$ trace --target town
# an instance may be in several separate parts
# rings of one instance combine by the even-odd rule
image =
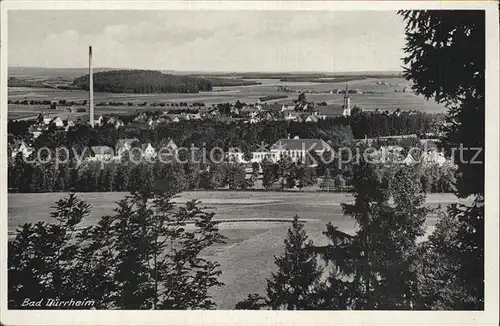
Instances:
[[[14,132],[9,139],[10,161],[14,166],[18,155],[26,161],[34,161],[32,157],[39,157],[38,149],[48,145],[53,152],[58,146],[73,144],[72,140],[60,140],[78,134],[88,141],[77,144],[85,147],[81,155],[84,159],[71,169],[79,170],[100,162],[101,171],[107,165],[123,164],[130,168],[129,156],[133,155],[137,162],[152,165],[155,161],[185,163],[186,174],[193,163],[186,159],[186,155],[195,147],[212,153],[218,147],[217,160],[231,165],[238,173],[221,172],[223,177],[214,178],[214,156],[208,157],[207,153],[202,154],[204,160],[202,165],[195,161],[199,175],[218,182],[196,182],[185,186],[185,190],[200,187],[206,189],[259,189],[347,191],[351,172],[346,166],[352,166],[356,158],[344,159],[341,152],[345,146],[354,154],[356,147],[363,146],[373,149],[365,156],[376,162],[411,164],[422,163],[429,191],[445,192],[452,190],[453,176],[456,166],[438,147],[443,134],[439,130],[440,117],[417,112],[396,110],[391,113],[378,111],[364,112],[352,104],[346,84],[342,114],[331,116],[322,115],[322,106],[307,100],[305,93],[299,94],[296,101],[289,104],[243,103],[239,102],[219,104],[208,107],[202,103],[160,110],[153,110],[158,105],[151,105],[152,111],[142,110],[130,115],[101,115],[95,120],[91,115],[75,117],[75,111],[81,110],[70,106],[64,108],[65,115],[40,113],[35,120],[12,121],[11,125],[23,126],[16,136]],[[178,138],[183,134],[195,132],[196,128],[207,128],[214,125],[223,128],[228,127],[247,130],[279,125],[287,132],[262,138],[256,135],[252,143],[210,141],[210,137],[203,137],[203,141],[191,142]],[[414,129],[382,131],[382,135],[373,138],[371,130],[366,130],[366,122],[361,122],[362,128],[354,126],[361,115],[373,119],[386,119],[395,125],[408,125],[407,120],[424,121]],[[304,137],[304,130],[317,130],[309,133],[318,135],[329,126],[337,127],[345,131],[341,139]],[[11,174],[10,190],[14,191],[32,183],[24,178],[30,175],[25,173],[26,163],[18,170],[21,175]],[[83,180],[66,181],[62,190],[70,190],[69,184],[84,185]],[[361,129],[365,137],[355,138],[349,129]],[[106,186],[96,189],[126,190],[127,186]],[[121,137],[138,133],[144,136]],[[168,138],[161,138],[160,134],[169,133]],[[42,169],[43,164],[37,163],[34,167]],[[288,164],[288,169],[275,167]],[[31,188],[43,190],[43,185]],[[56,134],[59,141],[52,141]],[[417,147],[417,151],[409,151],[413,147]],[[167,132],[172,128],[178,132]],[[192,159],[196,153],[189,153]],[[87,138],[92,134],[94,139]]]

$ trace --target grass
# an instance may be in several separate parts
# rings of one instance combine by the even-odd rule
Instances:
[[[317,244],[326,244],[326,239],[322,234],[329,220],[342,231],[352,233],[356,230],[356,226],[352,219],[343,215],[341,203],[352,202],[353,198],[350,194],[328,193],[298,193],[265,192],[195,191],[182,193],[175,201],[181,203],[194,199],[200,200],[205,208],[216,213],[216,218],[222,222],[219,226],[221,233],[228,238],[227,244],[214,247],[206,253],[207,257],[219,261],[223,273],[220,279],[227,285],[212,292],[219,309],[233,309],[236,302],[243,299],[250,293],[264,291],[267,277],[275,271],[274,256],[281,254],[284,246],[283,241],[293,216],[297,214],[304,223],[309,236]],[[48,193],[44,194],[8,194],[8,224],[9,234],[13,235],[17,226],[24,222],[49,221],[51,208],[57,200],[67,195],[63,193]],[[92,205],[92,213],[82,224],[87,225],[95,224],[101,215],[112,214],[116,202],[125,197],[127,193],[81,193],[77,195]],[[457,202],[457,198],[450,194],[433,194],[428,196],[428,202],[431,207]],[[436,216],[429,216],[425,224],[431,231],[436,222]]]

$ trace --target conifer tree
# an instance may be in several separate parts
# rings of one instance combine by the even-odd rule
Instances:
[[[85,291],[81,291],[82,280],[79,276],[80,272],[79,256],[81,239],[80,235],[86,233],[87,228],[77,232],[77,227],[90,212],[90,206],[72,194],[68,197],[57,201],[51,216],[55,222],[51,223],[39,222],[35,224],[28,223],[23,225],[17,231],[16,237],[8,243],[8,304],[10,309],[20,308],[27,297],[32,301],[37,301],[49,298],[56,298],[62,300],[82,300],[91,299]]]
[[[459,224],[454,240],[450,242],[450,255],[444,255],[439,251],[428,256],[440,256],[443,266],[436,268],[444,269],[449,265],[457,263],[459,267],[456,271],[456,276],[451,279],[442,279],[435,285],[441,287],[435,291],[440,294],[454,292],[461,287],[467,292],[458,296],[463,300],[448,300],[446,296],[435,300],[442,307],[445,302],[449,303],[446,309],[484,309],[484,231],[485,121],[485,10],[410,10],[399,12],[405,23],[406,45],[404,49],[406,56],[403,60],[406,66],[404,76],[414,83],[415,92],[444,104],[448,107],[447,122],[443,129],[447,134],[443,142],[447,149],[472,148],[477,150],[466,150],[455,156],[455,162],[458,167],[456,185],[456,193],[460,198],[474,197],[472,205],[453,205],[448,210],[449,218]],[[451,253],[461,255],[458,261]],[[436,232],[444,232],[444,228],[436,228]],[[438,247],[430,246],[431,251]],[[436,234],[436,238],[444,237]]]
[[[303,224],[299,222],[298,216],[295,216],[291,227],[285,240],[285,251],[283,255],[275,258],[275,263],[278,267],[278,271],[272,274],[268,281],[266,290],[270,307],[274,309],[285,309],[289,310],[308,309],[316,309],[321,308],[321,299],[319,294],[323,284],[321,280],[322,270],[318,265],[317,257],[312,250],[312,241],[309,240]]]
[[[277,180],[278,178],[277,170],[274,163],[269,160],[267,158],[263,160],[261,164],[263,172],[263,178],[262,182],[264,187],[267,189],[271,188]]]
[[[119,202],[114,215],[101,217],[97,225],[82,228],[80,224],[90,211],[88,205],[73,195],[59,201],[53,214],[56,223],[25,224],[9,245],[9,308],[20,308],[26,298],[36,299],[51,298],[62,300],[93,300],[97,309],[210,309],[216,307],[209,291],[214,287],[221,286],[219,264],[202,256],[204,250],[216,243],[224,243],[224,238],[218,231],[217,222],[213,220],[214,214],[201,211],[198,201],[190,201],[178,209],[172,202],[173,193],[153,193],[144,188]]]
[[[403,166],[391,167],[383,166],[383,171],[394,170],[390,173],[380,171],[380,167],[361,161],[354,169],[353,183],[355,200],[354,204],[343,204],[344,213],[353,217],[359,227],[355,235],[349,235],[339,231],[330,224],[325,234],[333,243],[324,247],[317,247],[316,251],[321,253],[327,262],[334,266],[334,272],[329,283],[337,285],[333,289],[340,289],[341,300],[337,304],[356,309],[409,309],[413,307],[417,291],[416,286],[416,274],[413,267],[416,258],[417,238],[424,234],[423,224],[429,211],[424,205],[424,197],[420,195],[421,189],[419,184],[414,182],[417,175],[415,168]]]
[[[251,294],[247,298],[236,305],[236,309],[259,309],[265,307],[275,310],[302,310],[321,309],[325,307],[322,291],[324,290],[325,283],[322,279],[323,270],[318,264],[317,256],[314,252],[312,242],[308,237],[304,228],[304,224],[299,222],[299,217],[295,216],[292,223],[292,227],[288,230],[287,237],[284,241],[285,245],[285,252],[280,256],[275,258],[275,263],[279,269],[267,280],[266,294],[265,298],[257,294]]]
[[[328,167],[325,171],[325,174],[321,183],[320,182],[320,187],[321,189],[325,189],[328,191],[330,191],[334,186],[334,181],[331,175],[331,171]]]

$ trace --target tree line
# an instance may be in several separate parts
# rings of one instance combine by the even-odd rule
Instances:
[[[89,159],[89,153],[83,155],[83,161],[80,165],[75,157],[71,157],[64,163],[55,163],[56,151],[50,153],[44,152],[41,156],[42,162],[26,162],[20,153],[8,160],[8,184],[9,192],[31,193],[38,192],[97,192],[136,191],[140,185],[155,189],[159,186],[178,191],[203,189],[208,190],[226,189],[235,190],[265,189],[270,190],[302,189],[317,185],[321,191],[350,191],[352,184],[355,162],[339,162],[340,158],[324,163],[315,153],[310,153],[312,158],[296,162],[286,155],[276,162],[265,159],[260,163],[242,164],[220,156],[215,157],[218,162],[210,162],[209,158],[204,159],[201,152],[190,153],[172,157],[170,161],[150,160],[141,157],[136,153],[133,161],[129,159],[129,153],[123,153],[120,160],[105,162]],[[450,165],[430,165],[418,164],[418,179],[422,186],[423,191],[427,193],[455,191],[456,169]],[[60,153],[60,162],[65,162],[66,158],[65,154]],[[313,166],[313,162],[320,163]]]
[[[404,135],[413,134],[419,135],[427,133],[437,133],[441,130],[445,117],[441,114],[430,114],[421,112],[407,111],[396,111],[396,114],[390,114],[386,112],[381,112],[375,111],[371,112],[363,111],[356,107],[351,110],[351,115],[349,123],[351,127],[354,137],[358,139],[366,137],[371,138],[386,136]]]

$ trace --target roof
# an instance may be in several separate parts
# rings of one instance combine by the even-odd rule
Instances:
[[[153,151],[154,149],[154,148],[151,143],[146,143],[148,144],[142,144],[141,146],[142,150],[146,150],[149,146],[153,147]]]
[[[120,148],[124,146],[126,144],[130,146],[135,142],[139,142],[140,141],[136,138],[128,138],[124,139],[120,139],[117,141],[116,148]]]
[[[318,122],[318,117],[314,115],[309,115],[308,117],[307,115],[306,121],[309,120],[313,122]]]
[[[326,142],[321,139],[281,139],[276,142],[272,147],[271,145],[271,150],[306,150],[325,151],[325,150],[332,151],[331,147]]]
[[[20,147],[24,144],[25,147],[28,147],[24,141],[22,140],[16,140],[13,142],[8,144],[9,148],[13,151],[15,151],[19,150]]]
[[[167,147],[173,149],[177,149],[178,147],[175,142],[171,139],[170,138],[167,144]]]
[[[91,149],[94,154],[113,154],[113,150],[111,147],[107,146],[91,146]]]

